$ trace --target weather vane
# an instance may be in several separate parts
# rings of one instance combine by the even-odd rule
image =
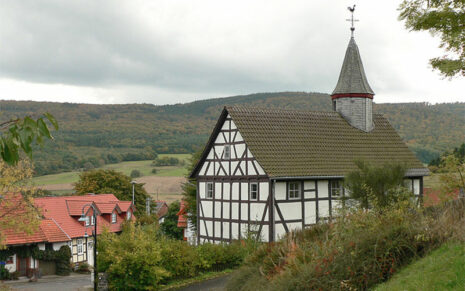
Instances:
[[[351,37],[355,36],[354,35],[354,29],[355,31],[354,22],[360,21],[358,19],[354,19],[354,13],[356,5],[354,3],[353,7],[350,7],[349,5],[348,9],[351,13],[351,19],[346,19],[346,21],[350,21],[351,23],[351,29],[350,27],[351,33]]]

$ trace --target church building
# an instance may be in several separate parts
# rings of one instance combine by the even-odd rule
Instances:
[[[352,35],[349,42],[337,84],[331,96],[333,112],[288,110],[234,106],[224,108],[198,163],[190,175],[197,180],[197,242],[227,242],[244,237],[248,231],[258,232],[262,241],[274,242],[290,231],[311,226],[330,217],[341,204],[341,198],[347,195],[342,184],[345,175],[357,169],[353,161],[362,160],[378,165],[390,162],[404,163],[408,168],[405,179],[412,192],[419,198],[423,195],[423,178],[429,172],[408,148],[388,121],[383,115],[373,113],[373,98],[375,94],[367,80],[357,45]]]

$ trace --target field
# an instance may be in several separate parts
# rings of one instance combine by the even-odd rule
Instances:
[[[184,177],[187,172],[186,166],[171,166],[155,167],[158,173],[154,174],[151,172],[154,167],[151,166],[152,160],[147,160],[143,161],[132,161],[106,165],[101,168],[106,169],[110,169],[121,172],[129,176],[132,170],[139,170],[143,176],[134,180],[140,183],[145,183],[144,187],[149,194],[156,198],[157,193],[161,200],[165,200],[169,202],[180,199],[181,186],[185,179]],[[43,189],[52,191],[52,193],[60,195],[74,192],[72,183],[78,182],[80,172],[75,171],[57,174],[35,177],[31,180],[33,185]],[[183,161],[187,164],[190,154],[160,154],[159,157],[175,157]]]
[[[461,243],[447,243],[427,256],[409,265],[396,274],[387,282],[378,286],[375,290],[379,291],[390,290],[465,290],[465,244]]]

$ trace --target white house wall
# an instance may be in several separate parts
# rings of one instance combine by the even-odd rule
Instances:
[[[199,234],[198,238],[200,243],[207,242],[220,242],[243,238],[250,231],[259,234],[264,241],[268,241],[270,233],[269,228],[269,218],[270,214],[268,209],[270,204],[269,195],[270,186],[268,177],[249,149],[233,120],[228,116],[221,128],[200,169],[198,176],[198,221],[197,230]],[[252,184],[257,184],[258,196],[256,200],[251,199],[250,195]],[[225,146],[230,146],[230,158],[224,157]],[[213,185],[213,197],[208,197],[208,184]]]

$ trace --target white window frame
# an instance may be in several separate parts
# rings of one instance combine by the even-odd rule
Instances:
[[[258,183],[250,183],[249,199],[252,201],[257,201],[258,199],[259,194],[259,190]]]
[[[95,218],[93,214],[91,217],[90,215],[90,223],[91,225],[95,225]]]
[[[225,145],[223,151],[223,159],[231,159],[231,145]]]
[[[299,181],[292,181],[288,182],[288,199],[290,200],[294,200],[301,199],[301,182]]]
[[[334,198],[340,198],[343,196],[343,192],[342,181],[340,180],[330,180],[331,197]]]
[[[90,224],[90,218],[91,217],[87,216],[85,218],[85,226],[89,226]]]
[[[214,189],[213,182],[207,182],[206,185],[206,198],[209,199],[213,199],[214,193]]]
[[[126,214],[127,221],[128,220],[130,220],[132,215],[132,214],[131,210],[128,210]]]
[[[112,212],[111,217],[111,223],[113,223],[113,224],[117,222],[117,216],[116,212]]]
[[[83,239],[77,239],[77,254],[80,255],[84,254],[84,250],[83,252],[84,246],[83,248],[84,244]]]

